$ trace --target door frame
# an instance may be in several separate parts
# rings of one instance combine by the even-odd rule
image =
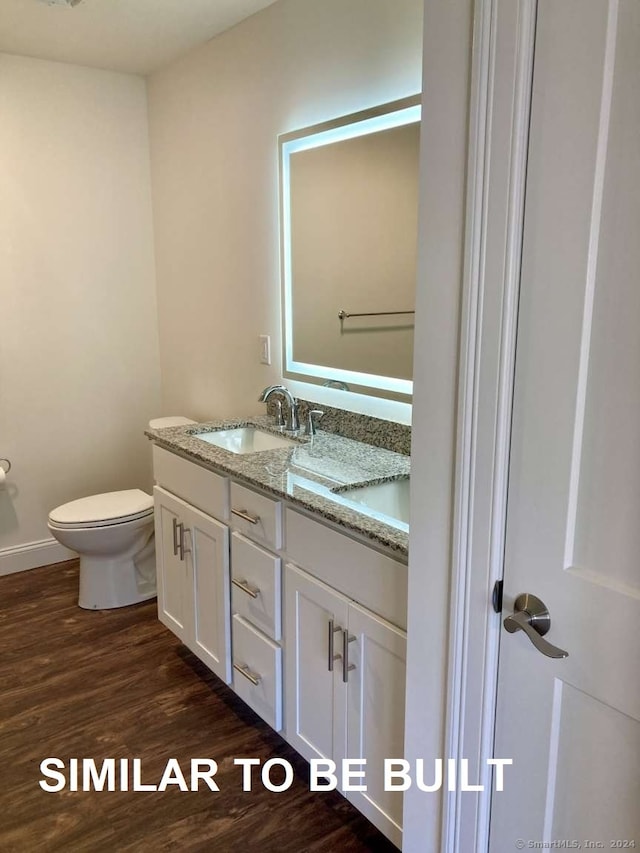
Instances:
[[[456,791],[443,799],[443,851],[473,850],[483,853],[488,849],[493,774],[486,760],[493,757],[499,652],[502,616],[490,606],[494,583],[503,580],[510,448],[530,113],[532,93],[537,0],[476,0],[474,11],[474,47],[472,61],[466,231],[461,320],[458,413],[451,578],[448,699],[445,756],[468,759],[471,781],[485,786],[479,794]]]
[[[405,758],[430,760],[434,757],[468,759],[470,781],[484,785],[484,792],[443,792],[439,798],[410,790],[405,793],[404,851],[486,852],[488,846],[492,776],[486,760],[493,756],[498,658],[502,622],[491,606],[491,588],[503,575],[509,458],[528,138],[537,0],[461,0],[441,5],[425,0],[425,44],[421,170],[420,251],[417,292],[411,539],[409,566],[409,608]],[[461,235],[451,251],[460,261],[443,270],[440,256],[434,259],[434,222],[429,206],[442,200],[443,187],[427,171],[440,166],[453,187],[454,161],[436,147],[443,141],[427,123],[448,98],[450,110],[467,119],[464,130],[442,111],[453,148],[462,134],[467,157],[462,205],[446,210],[448,230]],[[439,73],[450,68],[442,56],[453,52],[463,43],[469,70],[464,86]],[[442,611],[424,620],[425,601],[441,602]],[[440,329],[429,318],[443,306],[449,311],[438,319]],[[428,406],[435,393],[440,411]],[[458,357],[450,374],[449,359]],[[439,551],[431,542],[439,535]],[[444,647],[444,662],[436,659]],[[473,37],[469,41],[469,14]],[[436,227],[436,240],[444,232]]]

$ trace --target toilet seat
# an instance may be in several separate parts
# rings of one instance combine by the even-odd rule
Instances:
[[[56,528],[93,528],[130,522],[153,515],[153,497],[138,489],[133,489],[95,495],[69,502],[54,509],[49,515],[49,523]]]

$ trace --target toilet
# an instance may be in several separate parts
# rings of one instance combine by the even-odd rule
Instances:
[[[146,601],[156,595],[155,545],[154,536],[153,497],[138,488],[89,496],[66,503],[52,510],[48,518],[48,527],[52,535],[63,545],[80,554],[79,604],[81,608],[95,610],[118,608]],[[156,418],[148,424],[153,429],[196,423],[185,417]]]

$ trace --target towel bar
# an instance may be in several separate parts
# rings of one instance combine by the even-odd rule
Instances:
[[[351,317],[385,316],[415,314],[415,310],[401,311],[375,312],[357,313],[350,313],[343,310],[340,310],[337,317],[341,320]]]

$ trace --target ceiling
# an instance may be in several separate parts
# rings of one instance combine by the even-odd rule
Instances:
[[[0,0],[0,52],[22,55],[132,73],[147,74],[165,65],[195,46],[208,40],[247,17],[272,4],[276,0],[83,0],[76,6],[48,5],[47,0]]]

